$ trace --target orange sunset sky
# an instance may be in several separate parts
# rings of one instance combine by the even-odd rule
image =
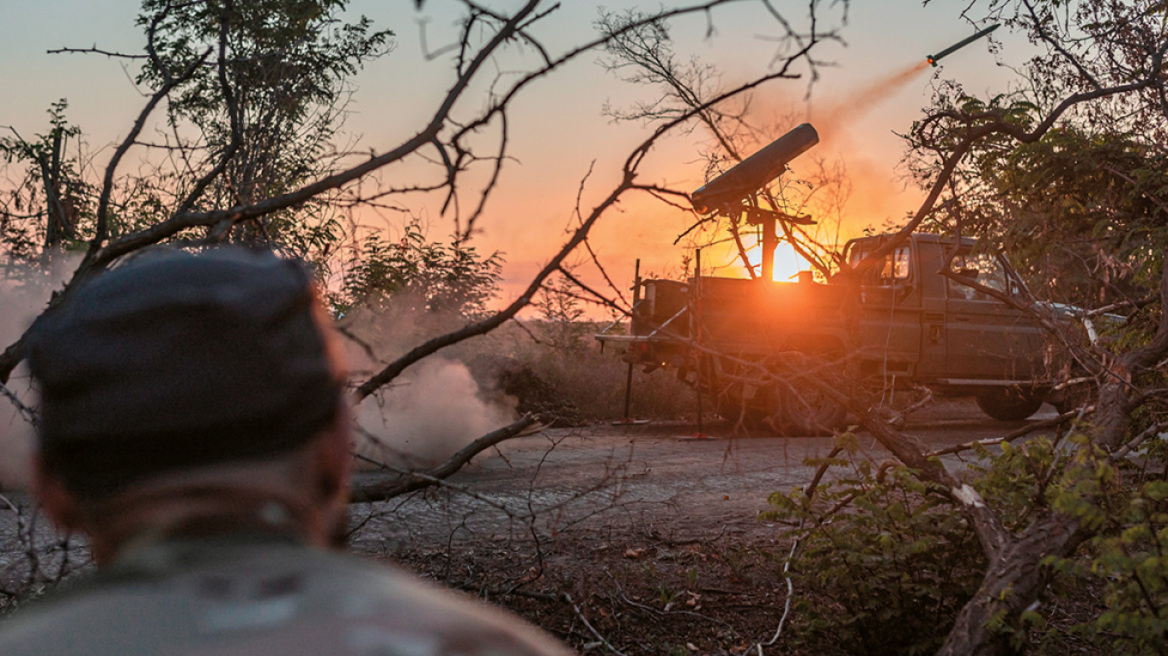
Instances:
[[[974,32],[974,27],[960,17],[965,1],[936,0],[923,8],[919,0],[853,0],[844,26],[841,3],[821,3],[825,24],[839,25],[843,43],[824,43],[817,51],[821,78],[810,85],[805,67],[803,80],[775,82],[753,96],[751,116],[760,123],[778,123],[781,132],[807,120],[818,129],[822,142],[791,165],[796,172],[816,158],[846,166],[853,187],[841,230],[843,238],[900,219],[915,208],[921,195],[896,166],[904,151],[896,132],[907,132],[939,76],[959,81],[970,93],[1004,92],[1013,74],[1005,67],[1022,65],[1028,51],[1023,39],[1002,29],[995,33],[995,52],[982,40],[944,60],[940,69],[919,66],[926,56]],[[511,116],[512,161],[473,241],[480,250],[506,252],[504,296],[515,294],[566,239],[580,182],[593,167],[583,194],[585,211],[607,193],[626,154],[648,134],[641,124],[614,124],[602,114],[602,107],[653,99],[653,89],[625,84],[597,66],[597,55],[585,55],[562,71],[530,88]],[[55,0],[38,3],[6,1],[0,28],[0,125],[14,127],[26,136],[47,130],[46,108],[59,97],[69,99],[68,119],[81,126],[91,147],[112,143],[126,133],[145,99],[132,83],[133,66],[97,55],[45,54],[48,49],[68,46],[139,52],[145,40],[134,22],[138,6],[134,0]],[[448,57],[425,58],[421,33],[432,51],[455,38],[456,3],[427,0],[419,12],[412,1],[353,1],[349,13],[369,15],[375,26],[397,32],[395,51],[359,73],[344,137],[364,152],[388,150],[418,130],[452,80]],[[632,278],[634,258],[642,258],[642,272],[679,275],[682,249],[671,242],[694,217],[643,196],[631,196],[594,231],[593,245],[612,276],[625,287]],[[741,2],[713,13],[713,34],[707,38],[705,16],[677,20],[674,33],[679,57],[695,56],[722,69],[727,86],[766,73],[775,55],[774,24],[757,3]],[[698,152],[707,137],[697,131],[672,137],[650,154],[640,180],[691,192],[705,182]],[[598,3],[617,10],[637,3],[570,0],[534,30],[554,53],[590,37]],[[454,224],[431,199],[415,199],[407,205],[423,219],[434,239],[451,233]],[[364,226],[397,231],[403,220],[400,213],[369,211],[359,217]],[[428,173],[403,165],[382,172],[386,181],[423,180]],[[774,5],[802,25],[807,3],[776,1]],[[776,277],[791,275],[801,266],[781,256]],[[525,65],[517,56],[496,64],[504,75]],[[596,270],[583,263],[579,273],[590,283],[601,285]],[[713,252],[706,261],[722,265],[726,257]],[[506,11],[519,2],[487,2]],[[107,147],[96,160],[102,164],[113,150]]]

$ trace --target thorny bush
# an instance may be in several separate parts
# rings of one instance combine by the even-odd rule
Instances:
[[[1046,563],[1068,579],[1081,581],[1103,592],[1099,612],[1089,620],[1072,628],[1100,647],[1112,653],[1137,654],[1168,651],[1168,490],[1161,467],[1151,471],[1146,464],[1163,461],[1155,453],[1163,450],[1164,444],[1156,439],[1137,460],[1114,460],[1100,449],[1079,449],[1068,465],[1084,472],[1073,487],[1056,489],[1053,500],[1059,509],[1099,530],[1078,558],[1052,558]]]
[[[972,529],[942,490],[920,481],[911,470],[890,462],[879,466],[860,452],[854,434],[837,437],[838,456],[806,461],[837,475],[816,489],[771,493],[765,518],[793,526],[790,536],[800,542],[791,568],[793,583],[804,591],[797,598],[792,629],[799,644],[830,639],[833,647],[852,653],[930,653],[939,647],[960,608],[978,588],[987,562]],[[1034,653],[1064,653],[1071,643],[1112,653],[1141,654],[1168,650],[1168,485],[1159,466],[1166,444],[1154,439],[1132,458],[1115,458],[1089,443],[1083,433],[1073,431],[1063,442],[1038,436],[1021,445],[1002,444],[1000,450],[975,449],[978,460],[967,467],[972,484],[1012,533],[1024,530],[1039,507],[1054,507],[1099,533],[1070,558],[1047,558],[1041,565],[1052,568],[1053,579],[1046,597],[1015,619],[995,616],[990,626],[1015,648]]]
[[[911,471],[898,464],[876,465],[861,454],[855,434],[847,433],[837,439],[841,457],[808,460],[805,464],[839,469],[839,478],[821,485],[809,499],[803,489],[772,493],[768,500],[772,508],[762,518],[794,524],[793,535],[801,545],[792,567],[794,584],[811,593],[798,596],[793,627],[802,642],[817,636],[833,636],[837,647],[851,653],[933,653],[940,645],[960,608],[974,594],[980,582],[985,560],[973,531],[938,489],[917,479]]]
[[[1161,468],[1150,469],[1148,465],[1162,463],[1163,442],[1154,440],[1132,459],[1110,457],[1104,450],[1091,444],[1084,433],[1074,431],[1067,440],[1067,448],[1058,448],[1058,443],[1041,437],[1016,447],[1004,443],[999,455],[980,450],[988,465],[970,467],[982,475],[976,485],[988,503],[993,504],[1010,530],[1021,530],[1038,508],[1049,506],[1071,517],[1097,534],[1073,557],[1048,557],[1042,564],[1053,568],[1055,576],[1050,595],[1052,606],[1070,600],[1058,597],[1098,597],[1089,613],[1066,626],[1052,626],[1037,606],[1020,615],[1015,626],[995,617],[991,627],[1009,636],[1014,647],[1030,646],[1054,653],[1055,645],[1071,633],[1110,653],[1164,652],[1168,647],[1168,514],[1168,487]]]

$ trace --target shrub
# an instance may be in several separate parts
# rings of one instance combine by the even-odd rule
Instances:
[[[792,627],[801,641],[827,640],[848,653],[933,652],[946,636],[959,609],[979,587],[987,563],[973,530],[943,492],[919,481],[911,470],[891,463],[878,466],[858,454],[854,435],[840,435],[832,458],[806,461],[838,475],[808,497],[802,489],[770,495],[767,518],[794,526],[790,536],[800,541],[800,550],[792,562],[792,577],[801,590]],[[1054,576],[1043,602],[1013,618],[995,618],[993,627],[1015,648],[1034,653],[1067,653],[1071,644],[1101,652],[1139,654],[1168,652],[1168,482],[1150,464],[1162,462],[1160,440],[1151,440],[1137,459],[1113,458],[1074,431],[1064,444],[1039,436],[1019,445],[1003,444],[996,453],[979,447],[979,460],[969,466],[974,486],[1010,532],[1025,530],[1037,510],[1054,507],[1098,533],[1071,557],[1044,560]]]
[[[845,434],[837,438],[840,457],[808,460],[806,464],[837,469],[838,477],[821,485],[809,500],[802,489],[769,495],[771,509],[763,517],[796,525],[790,536],[800,541],[800,550],[792,563],[793,581],[805,593],[798,595],[793,626],[802,641],[827,640],[848,653],[931,653],[937,650],[959,610],[978,588],[986,561],[971,527],[951,508],[942,492],[919,481],[909,469],[889,463],[878,467],[858,454],[855,435]]]
[[[1079,472],[1074,484],[1054,487],[1052,503],[1085,524],[1101,529],[1074,558],[1051,558],[1048,562],[1060,576],[1088,583],[1091,588],[1102,592],[1102,606],[1094,616],[1072,628],[1109,653],[1130,654],[1163,653],[1168,651],[1168,485],[1161,472],[1149,472],[1147,454],[1137,461],[1113,460],[1099,449],[1079,449],[1068,467]],[[1156,440],[1148,446],[1151,451],[1162,449],[1163,445]]]

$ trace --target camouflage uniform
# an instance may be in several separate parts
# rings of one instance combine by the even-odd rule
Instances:
[[[292,538],[269,534],[239,534],[194,539],[171,539],[129,548],[115,562],[48,599],[18,610],[0,626],[0,654],[7,656],[130,655],[169,654],[262,656],[266,655],[319,654],[385,656],[561,656],[569,653],[534,628],[489,607],[458,598],[389,567],[366,563],[351,556],[309,548]]]

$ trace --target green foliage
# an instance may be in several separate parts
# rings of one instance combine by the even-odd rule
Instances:
[[[1168,161],[1158,147],[1150,147],[1134,135],[1069,126],[1053,129],[1034,143],[1021,145],[1004,157],[990,149],[980,151],[976,163],[978,178],[987,188],[970,215],[976,219],[970,227],[982,235],[1012,245],[1016,263],[1033,288],[1044,289],[1054,299],[1084,305],[1113,302],[1120,298],[1142,295],[1157,281],[1163,244],[1168,243],[1168,209],[1159,201],[1168,189]]]
[[[1106,609],[1093,624],[1094,630],[1124,637],[1122,651],[1129,653],[1145,653],[1153,648],[1161,651],[1168,647],[1168,539],[1168,483],[1160,480],[1147,482],[1140,486],[1117,515],[1123,522],[1116,532],[1098,536],[1094,541],[1094,556],[1091,561],[1091,574],[1107,582],[1105,596]]]
[[[943,233],[960,232],[979,237],[985,246],[1005,248],[1030,288],[1046,299],[1088,307],[1145,295],[1158,284],[1164,243],[1168,243],[1168,209],[1163,200],[1168,192],[1168,156],[1148,125],[1146,131],[1132,130],[1122,122],[1084,115],[1062,121],[1033,141],[1018,143],[1013,133],[1033,130],[1050,109],[1039,97],[1053,93],[1058,83],[1048,80],[1046,89],[1036,88],[983,100],[966,96],[959,87],[943,84],[933,102],[934,115],[913,125],[909,163],[920,183],[931,184],[938,167],[937,152],[950,152],[973,131],[996,123],[1003,128],[976,142],[955,172],[954,191],[958,202],[929,218],[924,228]]]
[[[822,484],[809,501],[802,490],[771,494],[768,501],[773,508],[763,517],[798,525],[790,535],[800,540],[800,550],[792,565],[797,587],[810,593],[799,597],[795,622],[809,635],[830,636],[833,644],[850,653],[932,653],[940,644],[962,605],[970,598],[979,585],[985,561],[973,531],[939,491],[919,481],[910,470],[900,466],[875,466],[857,453],[856,436],[845,433],[836,443],[844,448],[842,458],[807,460],[806,465],[827,465],[837,477]]]
[[[46,246],[80,246],[79,238],[92,221],[95,198],[93,188],[82,179],[78,156],[69,154],[70,142],[76,144],[80,137],[80,127],[68,123],[65,113],[69,103],[62,98],[49,107],[50,130],[30,141],[26,140],[13,130],[11,135],[0,138],[0,156],[8,166],[14,164],[21,169],[20,179],[0,193],[0,243],[8,260],[25,261],[38,257]]]
[[[835,645],[849,652],[927,652],[937,648],[957,611],[979,586],[986,564],[973,532],[944,495],[917,480],[911,471],[898,466],[874,471],[871,462],[857,456],[854,435],[839,437],[843,455],[829,460],[809,460],[808,465],[827,465],[838,477],[820,487],[812,502],[801,491],[771,494],[768,518],[796,525],[792,535],[801,540],[801,550],[793,562],[796,581],[808,594],[797,609],[796,624],[810,635],[831,635]],[[1168,484],[1158,475],[1128,460],[1114,461],[1076,430],[1061,444],[1039,436],[1019,445],[1003,444],[998,452],[978,448],[978,460],[969,466],[975,488],[1012,535],[1025,530],[1039,512],[1053,508],[1096,534],[1078,553],[1068,558],[1047,558],[1040,565],[1053,568],[1054,577],[1047,601],[1012,618],[1000,612],[989,625],[1016,649],[1062,654],[1072,639],[1108,652],[1139,654],[1168,650]],[[1076,608],[1074,617],[1052,622],[1050,607]],[[1141,457],[1163,448],[1156,439]],[[1087,603],[1095,594],[1102,597],[1099,608]]]
[[[974,450],[979,459],[968,466],[975,475],[973,486],[986,502],[993,507],[1004,527],[1011,532],[1017,532],[1028,526],[1036,511],[1050,506],[1055,492],[1051,484],[1066,464],[1068,455],[1059,453],[1052,442],[1044,437],[1037,437],[1020,446],[1007,443],[1000,444],[1000,452],[996,454],[979,445]]]
[[[1040,298],[1087,307],[1145,295],[1156,287],[1168,231],[1168,158],[1163,146],[1168,126],[1157,79],[1147,91],[1109,94],[1081,103],[1084,89],[1119,91],[1126,85],[1137,85],[1159,60],[1166,26],[1162,5],[1146,2],[1085,2],[1043,1],[1020,4],[991,0],[983,4],[983,17],[1021,32],[1039,47],[1031,60],[1018,68],[1019,78],[1008,93],[974,99],[958,82],[939,82],[926,118],[915,122],[908,139],[912,149],[907,159],[919,182],[926,186],[935,182],[943,160],[969,146],[943,196],[943,207],[925,223],[929,230],[977,235],[996,247],[1006,245],[1017,267]]]
[[[144,0],[138,23],[146,32],[150,54],[137,74],[137,83],[156,90],[175,80],[206,54],[209,58],[171,91],[165,104],[167,127],[162,133],[170,149],[166,158],[145,158],[137,174],[115,177],[108,219],[111,238],[150,227],[172,214],[201,179],[218,166],[233,144],[232,106],[239,138],[228,165],[210,181],[192,210],[211,210],[258,202],[293,190],[332,171],[338,134],[351,88],[349,80],[364,64],[390,51],[392,32],[374,30],[366,17],[347,23],[339,19],[349,0],[216,0],[176,3],[165,0]],[[9,259],[36,257],[44,245],[82,246],[91,235],[98,187],[86,180],[88,160],[81,152],[80,129],[64,121],[65,100],[51,107],[51,131],[28,141],[15,134],[0,140],[0,153],[9,165],[8,177],[21,181],[0,196],[0,244]],[[326,278],[331,261],[348,235],[336,217],[335,199],[323,194],[300,205],[230,227],[225,240],[262,244],[316,263]],[[201,239],[206,233],[180,234],[179,239]],[[223,52],[218,49],[221,32],[226,36]]]
[[[231,85],[247,125],[269,117],[291,126],[304,125],[318,106],[334,103],[343,90],[344,79],[356,73],[364,63],[385,53],[393,33],[389,31],[371,31],[371,23],[364,15],[356,23],[342,23],[335,17],[346,8],[349,0],[263,0],[175,3],[168,0],[144,0],[138,24],[146,30],[153,28],[153,47],[159,59],[145,65],[138,80],[158,88],[169,78],[178,76],[207,51],[218,49],[222,20],[227,19],[226,66]],[[222,132],[231,130],[225,120],[225,98],[216,67],[201,67],[172,100],[175,110],[202,127]]]
[[[1064,2],[1060,0],[1015,3],[993,0],[969,4],[970,16],[1023,32],[1039,47],[1010,93],[986,99],[973,99],[955,82],[940,82],[927,117],[913,125],[908,163],[921,183],[942,195],[924,229],[982,237],[984,246],[1005,246],[1037,298],[1092,308],[1138,299],[1154,299],[1119,309],[1129,315],[1122,324],[1103,329],[1098,341],[1067,335],[1081,365],[1101,381],[1127,386],[1121,399],[1114,388],[1103,390],[1093,428],[1075,427],[1069,439],[1034,438],[1021,445],[981,451],[972,482],[1007,531],[1007,541],[1025,532],[1026,541],[1001,555],[1016,572],[1028,573],[1036,565],[1056,568],[1054,595],[1102,592],[1102,608],[1092,607],[1091,596],[1040,598],[1038,607],[1003,609],[989,623],[1017,649],[1058,642],[1053,623],[1078,624],[1077,635],[1096,640],[1094,652],[1166,653],[1164,545],[1162,472],[1147,478],[1143,467],[1162,469],[1164,447],[1160,439],[1135,462],[1115,454],[1122,444],[1147,430],[1162,431],[1166,415],[1163,366],[1132,366],[1131,350],[1150,346],[1163,323],[1158,299],[1168,241],[1168,159],[1161,64],[1165,27],[1163,2]],[[1088,537],[1082,552],[1036,564],[1038,554],[1064,553]],[[1044,607],[1074,604],[1074,620],[1045,612]],[[856,539],[847,550],[860,552],[867,545]],[[1018,585],[1030,596],[1035,591],[1024,578]],[[852,482],[853,493],[865,494],[863,486]]]
[[[489,302],[496,296],[501,278],[502,254],[497,252],[484,257],[474,248],[460,243],[453,237],[449,243],[430,242],[417,221],[408,223],[400,240],[391,242],[383,232],[372,232],[348,249],[341,290],[330,298],[335,313],[342,316],[361,306],[377,312],[390,310],[416,318],[426,315],[452,316],[463,319],[477,319],[487,314]]]
[[[1066,470],[1078,473],[1071,484],[1058,489],[1053,499],[1059,509],[1074,517],[1095,533],[1081,557],[1050,559],[1050,563],[1061,575],[1085,581],[1102,590],[1103,608],[1091,621],[1081,623],[1075,629],[1112,653],[1142,654],[1168,651],[1168,484],[1158,475],[1151,476],[1127,462],[1114,463],[1099,450],[1079,449],[1072,467]]]
[[[223,174],[206,190],[201,207],[214,208],[250,204],[285,193],[327,173],[334,139],[343,118],[350,88],[348,80],[367,62],[387,53],[391,46],[391,31],[374,31],[367,17],[348,24],[337,19],[349,0],[250,0],[246,2],[218,0],[177,4],[166,0],[144,0],[138,22],[147,31],[158,59],[146,62],[137,80],[155,89],[181,74],[210,50],[212,64],[198,67],[191,78],[172,91],[169,101],[169,121],[176,125],[188,122],[197,129],[208,167],[226,152],[233,140],[232,105],[239,134],[238,147]],[[274,243],[304,259],[323,259],[344,235],[326,198],[317,198],[296,209],[278,212],[234,228],[228,238],[251,243]],[[221,31],[227,35],[222,59],[218,58]],[[222,87],[219,63],[223,69],[231,94]],[[194,182],[186,179],[173,181],[179,189]]]

